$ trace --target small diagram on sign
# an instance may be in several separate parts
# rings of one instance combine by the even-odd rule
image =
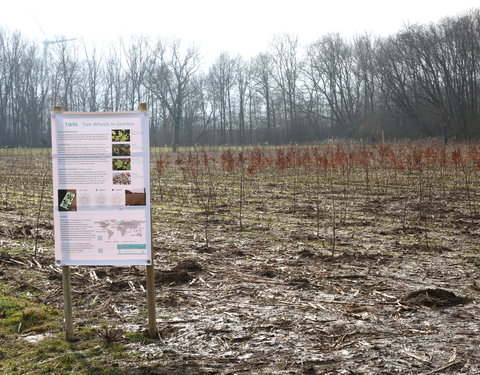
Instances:
[[[78,204],[81,208],[83,206],[87,206],[91,205],[91,198],[89,194],[84,192],[78,194]]]
[[[116,130],[112,130],[112,142],[130,142],[130,129],[114,129]]]
[[[124,201],[125,203],[124,193],[122,192],[116,192],[111,194],[111,205],[116,206],[123,206],[125,205]]]
[[[58,199],[59,205],[58,207],[59,211],[77,211],[76,189],[70,189],[68,190],[58,190]]]
[[[141,189],[137,189],[125,190],[125,205],[128,206],[145,206],[146,204],[146,195],[145,188]]]
[[[95,204],[99,206],[103,206],[106,205],[107,201],[107,197],[106,194],[99,192],[100,193],[96,193],[95,198]]]

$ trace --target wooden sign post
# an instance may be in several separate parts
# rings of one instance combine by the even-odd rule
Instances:
[[[70,266],[62,266],[62,277],[64,300],[64,309],[65,331],[65,337],[67,341],[74,341],[73,326],[73,309],[72,302],[71,285]]]
[[[155,275],[153,257],[153,251],[152,254],[151,264],[146,266],[146,278],[147,294],[148,316],[148,330],[150,338],[155,338],[158,334],[157,330],[156,319],[156,304],[155,281]],[[147,114],[147,103],[140,103],[138,107],[138,111],[143,111]],[[151,233],[153,233],[153,228],[151,228]]]
[[[65,332],[65,337],[67,341],[74,341],[73,326],[73,308],[72,304],[71,283],[70,266],[62,266],[62,278],[64,301],[64,310]],[[53,110],[54,113],[62,113],[62,106],[55,106]]]
[[[157,335],[156,317],[155,286],[154,281],[155,283],[154,269],[153,262],[152,265],[146,265],[146,274],[147,294],[148,316],[148,330],[150,338],[155,338]]]

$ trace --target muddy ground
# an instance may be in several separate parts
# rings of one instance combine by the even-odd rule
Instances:
[[[287,190],[281,178],[246,177],[246,189],[241,197],[238,185],[216,180],[213,193],[209,183],[188,182],[187,177],[164,173],[154,178],[153,236],[156,278],[158,338],[127,345],[136,358],[134,363],[126,359],[118,362],[119,373],[133,374],[480,374],[480,217],[471,208],[472,202],[478,205],[479,188],[470,186],[468,205],[462,185],[441,187],[433,179],[419,198],[412,177],[405,176],[403,183],[372,191],[366,188],[362,176],[352,177],[348,184],[340,185],[333,180],[321,185],[321,206],[298,176],[289,176],[298,184],[295,191]],[[7,202],[1,210],[0,231],[0,280],[28,290],[37,290],[39,301],[62,308],[61,270],[54,266],[51,219],[47,210],[38,221],[35,211],[29,213]],[[107,325],[121,336],[125,332],[146,330],[145,268],[140,267],[72,267],[72,277],[75,327]],[[208,206],[197,195],[207,192],[216,197]],[[40,238],[36,257],[32,249],[34,236]],[[227,198],[228,186],[233,186],[232,198]],[[316,215],[320,206],[323,215]]]

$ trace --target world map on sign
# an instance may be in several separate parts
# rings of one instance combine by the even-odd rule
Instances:
[[[143,237],[145,234],[145,221],[133,220],[116,220],[112,219],[110,220],[106,220],[96,221],[95,223],[101,231],[106,231],[109,240],[115,237],[120,237],[123,239],[135,237]]]

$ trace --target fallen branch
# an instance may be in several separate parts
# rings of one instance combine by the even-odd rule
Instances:
[[[453,352],[449,360],[445,365],[420,375],[427,375],[434,374],[438,372],[440,372],[448,368],[461,363],[464,361],[458,360],[459,361],[456,360],[457,356],[456,352],[456,348],[454,348]]]
[[[410,351],[404,346],[404,349],[401,351],[408,356],[413,358],[423,363],[430,364],[431,362],[431,360],[425,359],[417,355]]]
[[[458,361],[450,362],[449,362],[443,366],[440,367],[426,373],[419,374],[422,375],[429,375],[437,373],[442,371],[450,367],[454,366],[463,362],[464,361],[459,360]]]

